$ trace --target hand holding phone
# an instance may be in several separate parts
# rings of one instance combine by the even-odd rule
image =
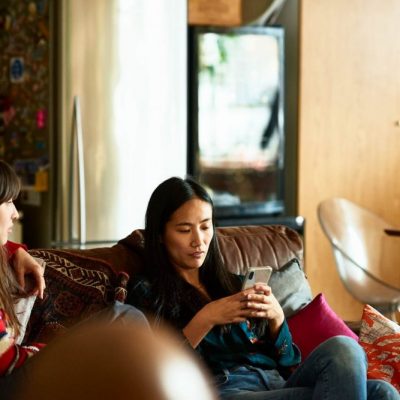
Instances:
[[[246,275],[242,286],[242,290],[247,289],[252,287],[257,283],[261,283],[268,284],[271,275],[273,270],[272,267],[268,266],[262,266],[260,267],[250,267],[248,270]]]

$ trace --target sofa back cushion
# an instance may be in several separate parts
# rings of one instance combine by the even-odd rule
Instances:
[[[244,275],[247,271],[248,267],[268,265],[277,270],[281,268],[294,258],[298,260],[301,265],[303,261],[303,248],[302,241],[298,233],[288,227],[280,225],[270,225],[268,226],[246,226],[217,228],[218,242],[225,264],[232,273]]]
[[[99,311],[117,300],[124,302],[126,297],[126,288],[129,277],[125,272],[115,272],[111,266],[103,260],[75,254],[67,251],[55,250],[31,250],[30,254],[43,260],[46,264],[45,274],[46,288],[43,300],[37,299],[33,308],[23,341],[27,343],[34,342],[48,343],[55,335],[60,333],[69,327]]]
[[[281,305],[286,317],[289,317],[307,305],[312,299],[311,289],[302,267],[303,259],[303,248],[302,241],[298,233],[288,227],[280,225],[270,225],[266,226],[247,226],[216,228],[218,242],[224,262],[228,269],[235,274],[245,275],[250,266],[270,265],[274,270],[270,280],[270,285],[275,296]],[[143,264],[144,238],[144,230],[134,230],[131,235],[119,242],[141,256]]]
[[[259,226],[218,227],[216,230],[219,245],[224,262],[231,272],[237,274],[245,274],[249,266],[257,266],[268,265],[277,270],[281,268],[294,258],[298,260],[302,267],[303,261],[303,246],[302,241],[298,233],[287,226],[279,225],[265,225]],[[138,264],[135,268],[135,272],[143,269],[144,230],[138,228],[128,236],[120,241],[119,245],[129,249],[138,256],[137,260]]]

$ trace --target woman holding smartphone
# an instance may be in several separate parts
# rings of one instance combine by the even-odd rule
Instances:
[[[159,185],[151,195],[146,212],[145,241],[146,270],[144,276],[139,276],[132,282],[129,297],[130,302],[152,317],[154,325],[166,321],[177,329],[188,343],[206,363],[214,376],[218,391],[222,399],[388,399],[398,399],[398,392],[385,381],[366,381],[366,357],[361,347],[352,339],[340,336],[331,339],[322,344],[302,363],[300,352],[293,342],[284,314],[270,287],[265,284],[257,284],[249,289],[241,290],[242,279],[228,272],[222,261],[217,242],[212,201],[204,188],[191,179],[170,178]]]

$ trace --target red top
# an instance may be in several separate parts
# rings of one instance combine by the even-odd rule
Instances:
[[[8,252],[10,258],[13,256],[17,249],[21,248],[21,247],[27,250],[27,246],[23,244],[20,244],[9,241],[7,241],[5,245],[6,248]]]
[[[26,360],[37,352],[44,345],[36,344],[24,346],[15,344],[15,337],[13,331],[9,325],[9,320],[7,315],[3,309],[0,309],[0,376],[6,375],[12,372],[16,368],[20,367]],[[21,247],[27,249],[25,245],[15,243],[8,241],[5,246],[9,254],[9,260],[13,256],[17,249]]]

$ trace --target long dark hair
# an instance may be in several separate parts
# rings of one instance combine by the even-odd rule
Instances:
[[[161,239],[168,221],[173,213],[185,203],[193,198],[197,198],[211,205],[212,209],[212,221],[214,232],[205,261],[199,271],[200,280],[213,300],[235,293],[240,289],[240,282],[236,277],[229,273],[222,260],[215,231],[215,221],[213,203],[207,191],[199,184],[191,178],[183,179],[176,177],[172,177],[161,183],[152,194],[147,207],[145,222],[145,245],[146,269],[153,286],[156,297],[156,308],[155,312],[157,320],[163,318],[181,327],[185,326],[197,311],[205,305],[209,300],[205,298],[203,294],[179,276],[170,262],[165,248]]]
[[[8,263],[8,256],[7,251],[2,244],[0,247],[0,305],[8,315],[10,324],[13,329],[16,336],[19,334],[20,329],[20,325],[14,309],[15,294],[18,292],[18,285],[10,267]],[[15,172],[8,164],[1,160],[0,161],[0,205],[11,200],[15,200],[20,192],[20,182]]]

